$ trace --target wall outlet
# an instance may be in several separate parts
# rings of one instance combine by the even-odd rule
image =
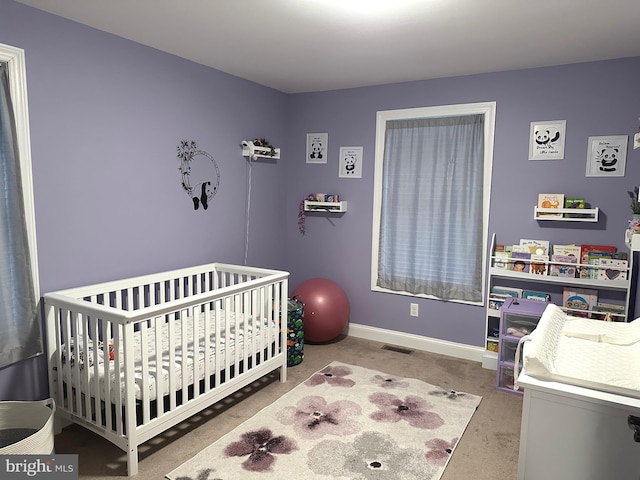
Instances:
[[[416,317],[418,317],[419,313],[419,307],[417,303],[411,303],[410,306],[410,315]]]

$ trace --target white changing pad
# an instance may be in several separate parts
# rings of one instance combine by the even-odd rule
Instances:
[[[611,322],[569,316],[554,304],[548,304],[536,328],[528,338],[529,342],[523,356],[523,372],[532,377],[544,380],[551,380],[598,390],[640,398],[640,321],[627,323]]]

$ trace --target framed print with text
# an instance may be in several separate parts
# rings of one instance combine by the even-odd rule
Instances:
[[[626,135],[619,136],[591,136],[588,140],[586,174],[587,177],[621,177],[625,176],[628,136]]]
[[[357,146],[355,147],[340,147],[339,164],[339,178],[361,178],[362,174],[362,168],[363,146]]]
[[[308,133],[306,140],[306,163],[321,164],[327,164],[328,133]]]
[[[564,158],[566,124],[566,120],[558,120],[554,121],[550,121],[532,122],[530,127],[529,152],[529,160],[558,160]]]

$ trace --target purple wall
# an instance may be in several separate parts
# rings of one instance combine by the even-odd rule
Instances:
[[[351,322],[476,346],[484,345],[485,308],[389,294],[371,292],[370,285],[374,150],[376,111],[402,108],[491,101],[497,101],[495,141],[489,233],[496,232],[498,243],[518,243],[520,238],[548,239],[553,243],[577,243],[612,244],[624,249],[624,231],[631,213],[626,192],[640,183],[640,150],[632,150],[630,141],[625,178],[589,178],[585,176],[588,137],[598,135],[632,135],[637,131],[640,108],[637,81],[640,76],[640,57],[612,61],[415,82],[331,92],[294,95],[287,98],[287,137],[290,147],[289,194],[287,206],[288,261],[292,287],[309,278],[326,277],[340,283],[351,301]],[[538,193],[564,193],[568,196],[584,197],[591,205],[600,207],[601,220],[597,223],[538,222],[532,219]],[[556,161],[528,161],[530,123],[537,120],[567,120],[565,159]],[[303,237],[297,231],[296,219],[298,200],[315,191],[340,194],[348,203],[349,210],[341,217],[316,214],[307,220],[308,234]],[[338,179],[338,155],[340,146],[364,146],[363,179]],[[329,151],[328,165],[309,165],[304,162],[305,138],[307,132],[328,132]],[[420,318],[409,317],[409,302],[420,303]]]
[[[279,146],[285,138],[285,94],[10,1],[0,0],[0,42],[25,49],[41,292],[216,261],[243,264],[249,164],[241,154],[240,141],[263,136]],[[252,163],[252,194],[248,264],[283,269],[285,260],[285,173],[287,158],[285,154],[281,161]],[[176,149],[181,139],[190,139],[216,159],[221,175],[220,188],[207,210],[194,210],[192,202],[182,188]],[[38,361],[27,361],[0,371],[0,399],[44,396],[42,377],[18,389],[14,378],[33,378]]]
[[[587,136],[634,134],[640,112],[637,80],[640,75],[640,58],[381,86],[311,94],[287,95],[7,0],[0,0],[0,42],[24,48],[26,56],[41,292],[212,261],[243,263],[248,164],[240,154],[239,141],[263,136],[282,148],[281,161],[253,163],[249,264],[290,270],[292,289],[306,278],[325,277],[337,281],[350,297],[351,322],[481,347],[484,341],[484,308],[370,292],[370,273],[375,115],[378,110],[474,102],[497,101],[497,113],[490,232],[496,232],[501,243],[515,243],[521,238],[549,239],[552,243],[608,243],[623,247],[623,234],[630,212],[625,191],[640,183],[640,151],[629,150],[625,178],[585,178]],[[221,188],[207,211],[194,211],[180,184],[176,147],[182,138],[197,140],[198,147],[214,156],[221,170]],[[541,223],[532,219],[538,192],[584,196],[593,205],[602,208],[598,224]],[[564,161],[528,162],[529,122],[566,119],[567,139]],[[47,395],[42,358],[0,370],[0,399],[40,397]],[[339,194],[349,202],[349,211],[342,216],[308,215],[306,237],[297,230],[298,203],[306,194],[319,191]],[[338,179],[339,146],[364,146],[363,179]],[[327,165],[309,165],[304,162],[306,133],[329,132],[329,159]],[[420,303],[420,318],[409,317],[409,302]]]

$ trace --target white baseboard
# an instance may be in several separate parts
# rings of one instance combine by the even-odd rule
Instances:
[[[477,347],[411,334],[357,324],[349,323],[346,329],[345,334],[356,337],[407,348],[411,348],[479,362],[482,362],[485,351],[484,347]]]

